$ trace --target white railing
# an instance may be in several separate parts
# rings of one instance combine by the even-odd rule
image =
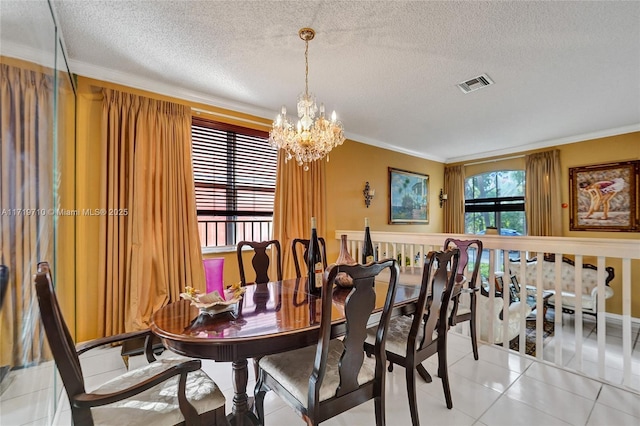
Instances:
[[[488,251],[488,276],[486,282],[489,286],[489,299],[496,297],[494,292],[495,272],[508,270],[509,251],[518,251],[520,259],[543,258],[545,254],[555,254],[556,267],[564,256],[575,260],[575,295],[582,295],[582,282],[583,256],[596,257],[597,277],[597,309],[595,329],[597,346],[584,338],[593,331],[582,326],[585,321],[593,321],[593,315],[583,314],[581,297],[575,297],[575,313],[573,317],[559,314],[561,304],[561,267],[555,268],[555,304],[558,308],[558,313],[555,317],[553,338],[545,343],[542,333],[536,333],[536,359],[595,378],[640,390],[640,360],[638,356],[632,357],[634,338],[632,323],[640,323],[639,319],[632,316],[631,308],[632,294],[632,263],[640,261],[640,240],[630,240],[583,238],[507,236],[459,234],[428,234],[385,232],[371,232],[371,236],[380,258],[402,259],[401,272],[419,275],[424,262],[424,254],[432,250],[441,250],[446,238],[468,239],[477,238],[483,242],[484,249]],[[621,295],[621,313],[607,312],[605,302],[605,267],[615,263],[614,292]],[[339,240],[341,235],[347,235],[349,251],[356,260],[361,258],[364,231],[337,230],[335,236]],[[522,315],[519,338],[519,353],[525,356],[526,315]],[[503,291],[503,324],[509,324],[509,291]],[[544,309],[536,309],[536,330],[543,330]],[[543,306],[543,286],[536,286],[536,306]],[[563,333],[563,319],[573,322],[574,339],[568,332]],[[538,284],[542,282],[542,262],[538,262],[536,268]],[[619,329],[622,336],[607,334],[607,326]],[[493,324],[489,324],[487,341],[493,341]],[[520,262],[520,277],[525,276],[525,262]],[[526,300],[526,289],[524,284],[521,288],[521,300]],[[507,327],[502,327],[504,334],[502,341],[507,341]],[[490,312],[489,319],[497,318],[498,313]],[[493,300],[489,300],[489,309],[493,310]],[[553,348],[545,351],[544,347],[551,344]],[[524,314],[527,305],[521,303]]]

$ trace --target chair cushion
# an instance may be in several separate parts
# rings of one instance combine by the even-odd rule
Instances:
[[[177,394],[178,388],[179,376],[176,376],[150,389],[125,400],[115,403],[91,409],[95,425],[130,425],[134,424],[149,425],[173,425],[185,421],[180,411]],[[225,397],[211,378],[201,369],[187,374],[186,395],[188,400],[196,409],[198,413],[202,413],[213,410],[225,404]],[[92,392],[99,394],[115,392],[138,383],[173,366],[185,361],[185,358],[165,358],[126,373],[105,383]]]
[[[385,345],[385,351],[397,354],[406,358],[407,335],[408,336],[413,320],[413,316],[399,316],[391,319],[387,333]],[[367,343],[373,346],[375,342],[377,326],[368,328],[366,342]]]
[[[316,344],[307,347],[283,353],[266,356],[260,359],[259,366],[275,380],[286,389],[300,402],[302,406],[307,407],[308,403],[309,379],[312,373],[316,352]],[[327,367],[324,379],[322,383],[318,400],[323,401],[334,397],[340,381],[338,369],[338,364],[344,349],[344,345],[341,340],[335,339],[330,342],[327,361]],[[361,385],[373,380],[375,376],[375,359],[364,356],[363,364],[358,375],[358,383]]]

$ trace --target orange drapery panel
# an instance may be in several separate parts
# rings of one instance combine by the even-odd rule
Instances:
[[[443,233],[465,233],[465,215],[464,184],[465,178],[463,165],[445,167],[444,172],[444,178],[443,191],[448,197],[443,206],[444,224]]]
[[[528,231],[528,235],[535,236],[562,236],[561,187],[560,181],[561,175],[559,149],[527,155],[525,159],[526,181],[526,196],[525,209]]]
[[[309,170],[306,171],[294,161],[285,161],[281,150],[278,157],[278,164],[274,205],[274,238],[280,241],[282,247],[283,271],[283,278],[295,278],[295,271],[291,249],[291,241],[296,238],[310,238],[311,232],[311,217],[316,217],[318,236],[327,239],[326,230],[326,162],[322,159],[309,164]]]
[[[191,154],[191,116],[189,107],[164,101],[160,101],[104,88],[102,153],[104,164],[101,198],[106,214],[101,216],[100,269],[98,282],[99,313],[100,334],[107,335],[146,328],[153,312],[170,302],[178,300],[180,292],[188,285],[204,290],[204,274],[198,231]]]
[[[1,94],[0,117],[1,138],[0,155],[0,206],[4,212],[0,217],[0,263],[8,266],[10,270],[8,290],[3,305],[0,309],[0,366],[22,366],[37,362],[47,356],[44,352],[44,335],[40,330],[40,317],[33,289],[32,275],[36,269],[37,262],[43,260],[53,261],[54,184],[53,125],[53,76],[1,63],[0,90]]]

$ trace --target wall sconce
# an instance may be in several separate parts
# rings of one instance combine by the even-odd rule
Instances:
[[[370,186],[369,182],[367,181],[364,188],[363,192],[365,204],[368,209],[369,207],[372,199],[374,198],[375,194],[375,189],[371,189]]]
[[[440,208],[442,208],[444,203],[448,198],[448,195],[444,193],[442,187],[439,194],[439,202]]]

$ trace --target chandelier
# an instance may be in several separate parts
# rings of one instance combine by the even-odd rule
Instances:
[[[286,107],[283,105],[281,112],[273,123],[269,138],[269,142],[271,146],[284,150],[286,154],[285,161],[293,159],[307,171],[311,162],[326,157],[329,161],[328,154],[333,148],[343,143],[345,139],[342,124],[336,120],[336,112],[332,112],[331,121],[326,118],[323,104],[318,108],[315,97],[308,89],[308,45],[315,35],[315,31],[310,28],[303,28],[298,31],[299,36],[305,43],[305,91],[298,96],[297,109],[299,119],[295,127],[286,115]]]

